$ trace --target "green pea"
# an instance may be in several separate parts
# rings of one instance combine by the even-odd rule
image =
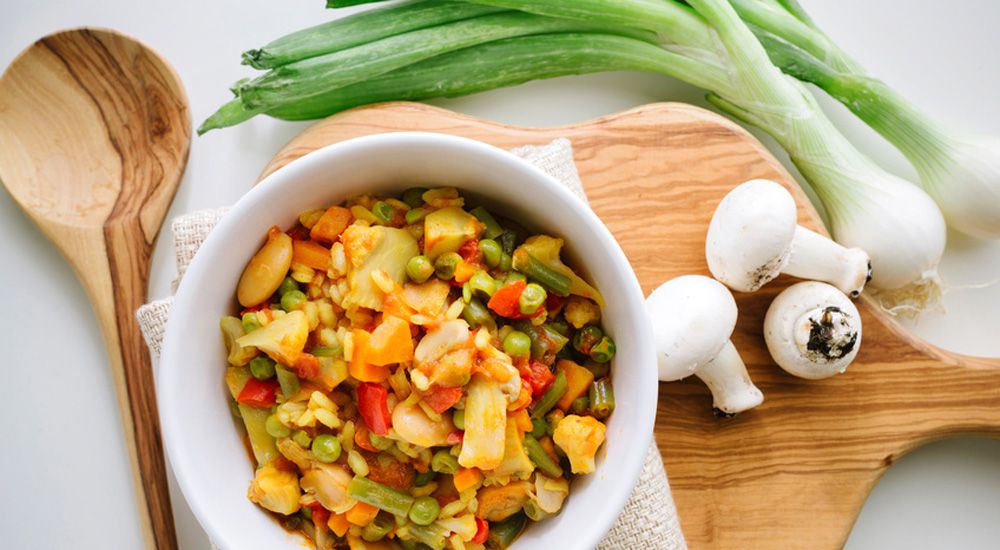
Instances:
[[[425,218],[427,214],[427,210],[423,208],[414,208],[406,212],[405,216],[405,220],[408,225],[416,224],[421,221]]]
[[[590,358],[595,361],[601,363],[609,362],[614,356],[616,352],[616,346],[613,340],[607,336],[603,336],[601,340],[592,347],[590,351]]]
[[[459,464],[456,458],[446,450],[438,450],[433,456],[431,462],[431,469],[437,473],[452,474],[456,473],[459,468]]]
[[[479,248],[483,255],[486,265],[492,268],[496,267],[500,264],[503,253],[501,246],[495,241],[491,239],[484,239],[479,242]]]
[[[503,341],[503,346],[504,352],[514,358],[526,358],[530,354],[531,342],[530,337],[526,334],[522,332],[514,330],[509,333]]]
[[[372,212],[381,223],[386,224],[390,222],[395,217],[395,211],[389,204],[383,201],[377,201],[372,208]]]
[[[412,208],[416,208],[424,204],[423,195],[429,189],[421,187],[409,188],[403,193],[402,198],[403,201]]]
[[[266,380],[275,376],[276,372],[276,362],[264,355],[258,355],[250,361],[249,366],[252,376],[259,380]]]
[[[547,293],[543,287],[535,283],[529,283],[522,292],[519,298],[518,303],[520,312],[525,315],[532,315],[538,312],[539,308],[543,307],[547,297]]]
[[[318,435],[312,442],[311,449],[313,454],[319,462],[330,463],[334,462],[340,457],[342,450],[341,443],[335,436],[327,434]]]
[[[427,526],[434,522],[438,517],[440,510],[440,506],[438,502],[435,498],[428,496],[423,496],[415,499],[408,513],[409,519],[418,525]]]
[[[280,304],[283,310],[290,312],[302,308],[307,300],[306,294],[298,290],[293,290],[282,295]]]
[[[276,415],[269,415],[265,422],[265,428],[267,433],[276,439],[289,437],[291,432],[289,427],[284,425],[277,417]]]
[[[435,269],[430,259],[427,256],[421,255],[410,258],[406,265],[406,272],[409,279],[414,282],[419,284],[424,282],[434,273]]]
[[[599,327],[593,326],[585,326],[578,331],[574,337],[573,342],[573,348],[585,355],[589,356],[594,345],[598,343],[603,338],[603,332]]]
[[[361,538],[367,542],[376,542],[382,539],[391,531],[395,524],[392,514],[385,512],[379,512],[375,519],[361,530]]]
[[[304,448],[309,448],[313,439],[303,430],[297,430],[291,435],[292,440],[300,446]]]
[[[282,282],[278,289],[278,296],[283,296],[287,293],[293,291],[300,290],[299,284],[295,280],[290,277],[286,277]]]
[[[428,472],[417,473],[414,477],[414,485],[417,487],[421,487],[425,486],[432,481],[436,477],[436,473],[431,470],[426,471]]]
[[[453,414],[452,421],[456,428],[460,430],[465,430],[465,426],[464,417],[465,416],[464,409],[457,409]]]
[[[244,333],[248,334],[262,327],[255,312],[248,312],[242,316],[242,325]]]
[[[437,258],[434,265],[436,276],[443,280],[453,279],[456,268],[462,260],[461,256],[456,253],[452,252],[441,255]]]

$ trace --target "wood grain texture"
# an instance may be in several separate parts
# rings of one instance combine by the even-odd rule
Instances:
[[[865,299],[859,304],[864,324],[864,340],[859,356],[847,373],[824,381],[806,381],[789,376],[771,362],[762,337],[763,317],[772,298],[792,281],[783,276],[757,293],[736,295],[741,314],[733,339],[765,397],[764,405],[731,420],[713,417],[709,390],[695,378],[661,386],[655,437],[662,452],[687,540],[692,548],[745,549],[832,549],[842,547],[862,505],[878,478],[902,455],[928,441],[960,434],[1000,435],[1000,359],[973,359],[944,352],[914,338]],[[542,144],[562,135],[572,140],[579,171],[592,207],[615,235],[631,262],[646,294],[666,279],[689,273],[709,274],[704,257],[704,239],[714,206],[732,187],[750,178],[770,178],[788,187],[798,203],[801,225],[823,232],[818,216],[792,178],[759,142],[732,122],[700,109],[682,104],[654,104],[579,124],[539,129],[512,127],[418,104],[390,103],[339,113],[309,128],[278,152],[261,177],[318,148],[353,137],[383,132],[415,130],[462,135],[506,148],[527,144]]]
[[[150,259],[156,236],[182,176],[189,151],[191,128],[186,96],[175,71],[152,51],[131,39],[111,31],[82,29],[46,36],[20,55],[0,78],[0,179],[25,211],[71,263],[87,291],[104,335],[128,448],[143,535],[148,547],[167,550],[177,548],[158,421],[154,381],[149,356],[133,313],[145,302]]]

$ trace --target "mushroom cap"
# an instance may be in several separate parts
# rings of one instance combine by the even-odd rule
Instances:
[[[708,277],[697,275],[685,275],[665,282],[652,292],[646,300],[646,307],[651,319],[658,359],[659,377],[661,381],[679,380],[695,373],[701,366],[715,358],[729,340],[735,326],[737,315],[737,306],[729,290],[722,284]]]
[[[811,281],[798,283],[787,288],[774,299],[767,312],[764,323],[764,337],[771,356],[780,367],[792,375],[808,379],[822,379],[843,372],[855,358],[861,345],[862,331],[860,314],[855,306],[845,294],[830,284]]]
[[[709,268],[714,277],[736,291],[753,292],[777,276],[787,263],[797,223],[797,211],[794,199],[786,188],[770,180],[754,179],[733,188],[719,203],[710,224],[706,240],[706,257]]]

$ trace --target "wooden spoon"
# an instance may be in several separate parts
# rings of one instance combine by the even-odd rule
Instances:
[[[185,92],[175,71],[155,52],[130,38],[109,30],[75,29],[46,36],[21,53],[0,78],[0,179],[16,201],[71,263],[87,292],[102,329],[117,392],[146,546],[162,549],[177,549],[159,428],[154,383],[148,352],[133,314],[145,302],[151,251],[160,227],[180,181],[187,160],[191,136],[190,116]]]

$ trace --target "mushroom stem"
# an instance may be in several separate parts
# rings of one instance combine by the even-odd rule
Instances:
[[[732,342],[728,340],[718,355],[695,372],[695,376],[702,380],[710,390],[713,395],[713,406],[718,414],[725,416],[730,416],[755,407],[763,402],[763,394],[753,383],[739,354]]]
[[[863,250],[855,248],[846,248],[832,240],[801,226],[797,226],[791,245],[788,261],[782,272],[798,278],[828,282],[849,296],[857,298],[871,277],[871,269],[868,255]]]

